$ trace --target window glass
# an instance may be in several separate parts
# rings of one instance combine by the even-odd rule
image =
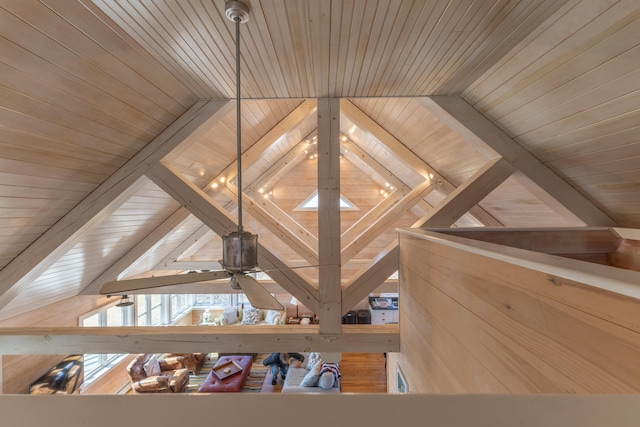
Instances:
[[[129,326],[130,322],[128,320],[127,311],[131,311],[132,307],[127,307],[121,308],[114,305],[85,318],[81,322],[81,326],[86,327],[104,327]],[[127,355],[125,354],[84,354],[84,382],[85,386],[94,381],[106,372],[123,358]]]
[[[162,324],[162,310],[161,306],[162,302],[162,295],[149,295],[150,303],[149,310],[151,314],[150,319],[150,324],[153,326]]]
[[[146,295],[136,295],[136,301],[135,303],[137,316],[136,323],[139,326],[145,326],[150,325],[147,318],[148,310],[148,306],[147,301],[148,299]]]

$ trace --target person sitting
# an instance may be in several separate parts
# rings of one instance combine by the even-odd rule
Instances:
[[[279,371],[283,380],[285,380],[288,369],[292,362],[299,367],[304,360],[304,356],[299,353],[282,353],[274,352],[263,361],[263,365],[270,366],[272,377],[272,385],[276,385],[278,371]]]

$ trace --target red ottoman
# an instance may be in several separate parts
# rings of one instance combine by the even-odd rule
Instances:
[[[253,361],[253,357],[251,356],[231,355],[233,356],[221,356],[215,366],[216,366],[229,361],[235,361],[242,369],[242,371],[238,373],[221,380],[218,377],[212,370],[209,374],[198,390],[199,393],[233,392],[240,392],[245,384],[247,378],[250,373]]]

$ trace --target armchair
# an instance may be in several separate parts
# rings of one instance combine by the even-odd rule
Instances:
[[[195,375],[198,375],[201,368],[207,360],[208,353],[173,353],[168,355],[171,357],[184,357],[184,363],[187,369]]]
[[[156,360],[159,368],[155,367],[155,355],[147,354],[140,354],[127,366],[127,371],[131,379],[132,387],[135,393],[177,393],[182,392],[186,389],[189,379],[189,371],[185,368],[184,357],[168,357],[162,360]]]

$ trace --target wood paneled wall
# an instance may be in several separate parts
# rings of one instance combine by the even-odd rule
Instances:
[[[640,389],[640,315],[640,301],[493,258],[401,232],[401,273],[400,294],[402,305],[400,316],[401,352],[390,357],[390,391],[394,392],[395,364],[399,364],[409,382],[409,391],[419,393],[637,393]]]

